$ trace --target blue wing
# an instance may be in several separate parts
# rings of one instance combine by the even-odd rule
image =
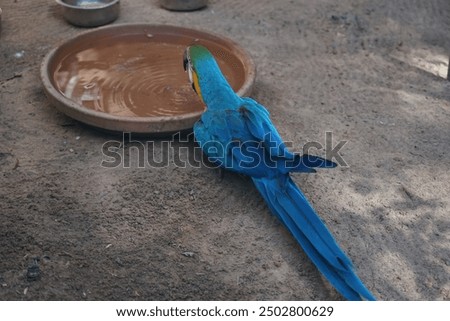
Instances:
[[[336,288],[340,292],[348,299],[355,300],[364,299],[371,300],[375,299],[356,275],[350,260],[340,248],[329,231],[312,208],[300,190],[290,178],[288,173],[292,171],[301,172],[314,172],[313,167],[335,167],[336,164],[319,157],[307,155],[300,156],[289,151],[269,118],[269,113],[265,108],[249,98],[242,98],[242,105],[237,108],[225,109],[207,110],[194,127],[195,136],[202,149],[211,161],[225,168],[251,176],[256,186],[272,211],[283,222],[319,269]]]
[[[241,106],[236,109],[214,110],[206,111],[199,122],[194,126],[195,136],[202,149],[211,161],[223,167],[254,177],[273,177],[281,173],[285,174],[289,172],[315,172],[314,167],[336,167],[335,163],[316,156],[308,155],[300,156],[289,151],[270,119],[269,112],[261,105],[249,98],[243,98]]]

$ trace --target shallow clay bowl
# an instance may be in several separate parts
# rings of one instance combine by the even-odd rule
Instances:
[[[228,38],[201,31],[166,25],[126,24],[104,27],[80,34],[50,51],[43,60],[41,67],[41,77],[45,91],[51,103],[60,111],[75,119],[90,125],[111,131],[151,134],[164,134],[191,129],[204,110],[204,105],[193,90],[183,67],[183,52],[188,45],[201,44],[207,47],[215,56],[224,74],[235,91],[242,96],[249,95],[255,79],[255,66],[250,56],[239,46]]]

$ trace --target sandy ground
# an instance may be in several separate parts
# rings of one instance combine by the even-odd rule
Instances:
[[[341,296],[327,283],[285,229],[270,213],[248,178],[228,173],[221,182],[215,170],[194,167],[138,168],[134,162],[130,168],[102,168],[102,144],[118,138],[85,126],[55,111],[45,97],[39,78],[39,64],[50,48],[82,31],[63,22],[53,0],[1,0],[3,15],[0,46],[0,300],[342,300]],[[388,0],[212,1],[206,10],[188,13],[173,13],[160,8],[154,0],[123,0],[121,16],[115,23],[138,22],[171,24],[210,30],[230,37],[245,47],[253,56],[259,70],[253,97],[269,108],[281,134],[298,150],[308,141],[325,142],[325,132],[332,132],[335,141],[349,141],[341,151],[349,166],[307,175],[296,175],[295,179],[354,263],[360,276],[377,298],[384,300],[450,300],[450,198],[450,83],[445,80],[450,44],[450,1]]]

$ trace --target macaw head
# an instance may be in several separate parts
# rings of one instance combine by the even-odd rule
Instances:
[[[188,74],[192,87],[199,97],[203,100],[202,92],[200,84],[199,75],[199,70],[201,70],[202,64],[204,65],[216,60],[215,59],[208,49],[203,46],[199,45],[193,45],[186,48],[183,58],[183,66],[185,70]]]
[[[217,108],[225,104],[228,106],[232,103],[238,103],[239,98],[235,93],[227,81],[220,68],[216,60],[210,51],[206,48],[204,46],[195,44],[187,47],[184,53],[183,60],[183,65],[185,70],[188,74],[191,85],[194,90],[200,98],[207,106],[209,108]]]

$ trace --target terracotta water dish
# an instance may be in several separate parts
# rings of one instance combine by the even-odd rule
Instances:
[[[222,70],[235,91],[242,96],[249,95],[254,82],[256,71],[254,63],[246,51],[230,39],[205,32],[186,28],[165,25],[128,24],[110,26],[83,33],[63,43],[49,52],[44,59],[41,66],[41,77],[45,91],[50,101],[57,109],[71,117],[87,124],[112,131],[152,134],[170,133],[190,129],[199,118],[204,109],[204,105],[192,89],[183,67],[183,52],[187,46],[196,43],[206,46],[215,55]]]

